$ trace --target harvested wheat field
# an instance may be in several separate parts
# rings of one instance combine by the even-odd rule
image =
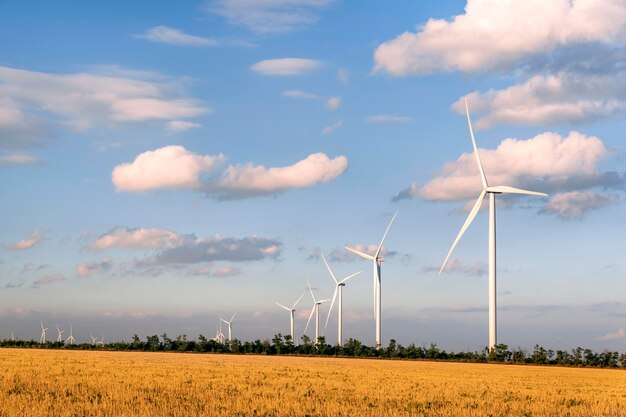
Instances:
[[[291,416],[620,416],[626,416],[626,372],[617,370],[380,360],[190,354],[1,349],[0,416]]]

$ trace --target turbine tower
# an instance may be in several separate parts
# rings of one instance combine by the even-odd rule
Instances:
[[[70,345],[74,345],[75,341],[75,340],[72,334],[72,324],[70,327],[70,331],[69,336],[66,340],[65,343],[68,343],[68,341]]]
[[[230,321],[228,321],[222,318],[219,319],[228,325],[228,341],[231,342],[232,342],[232,323],[234,318],[237,313],[237,311],[236,311],[231,318]]]
[[[315,344],[317,344],[320,335],[319,330],[319,306],[324,302],[330,301],[330,299],[316,300],[310,285],[310,284],[307,278],[307,283],[309,291],[312,297],[314,303],[312,307],[311,313],[308,319],[307,324],[305,328],[304,333],[306,333],[306,331],[313,315],[315,313],[316,317],[315,336]]]
[[[467,119],[474,153],[480,174],[483,188],[478,198],[456,238],[453,243],[445,259],[439,272],[441,274],[456,245],[477,214],[487,194],[489,195],[489,242],[488,246],[489,292],[489,349],[494,350],[497,343],[496,295],[496,215],[495,198],[496,194],[506,193],[543,196],[548,196],[545,193],[530,191],[507,186],[489,186],[479,156],[473,132],[469,113],[468,104],[466,98],[465,103]]]
[[[62,343],[63,342],[63,338],[62,334],[64,333],[64,330],[61,330],[57,324],[57,328],[58,334],[57,341],[58,343]]]
[[[45,344],[46,342],[46,332],[48,329],[49,328],[44,328],[43,322],[41,321],[40,320],[42,332],[40,338],[40,344]]]
[[[361,271],[348,276],[344,278],[340,281],[337,280],[333,272],[325,259],[324,254],[322,256],[324,263],[336,285],[330,308],[328,314],[325,328],[327,327],[334,303],[337,296],[339,297],[338,302],[338,344],[340,347],[343,346],[342,342],[343,338],[342,333],[342,290],[345,285],[345,282],[357,275],[361,273]]]
[[[376,334],[375,339],[376,349],[380,349],[381,345],[381,270],[382,262],[384,262],[384,258],[380,258],[380,254],[383,246],[383,243],[390,228],[398,213],[396,212],[389,223],[376,252],[374,256],[364,253],[349,247],[344,247],[348,250],[364,258],[373,262],[374,301],[374,305],[376,326]]]
[[[301,299],[304,296],[305,292],[303,292],[290,309],[289,307],[288,307],[277,302],[276,303],[277,305],[290,312],[290,334],[292,339],[292,343],[293,342],[295,346],[297,343],[295,339],[294,324],[295,308],[298,303]]]

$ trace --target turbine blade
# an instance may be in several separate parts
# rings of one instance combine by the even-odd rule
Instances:
[[[465,102],[466,112],[468,123],[470,133],[472,141],[474,152],[481,176],[481,180],[484,188],[488,187],[488,183],[481,163],[477,149],[470,118],[469,113],[467,98],[466,97]]]
[[[483,189],[476,202],[470,212],[466,220],[457,236],[450,249],[439,272],[441,274],[449,258],[458,242],[475,217],[478,212],[487,193],[486,189]]]
[[[375,260],[375,257],[371,256],[373,255],[366,254],[357,250],[346,246],[345,249],[354,253],[366,259],[371,260]]]
[[[361,273],[363,271],[358,271],[360,272],[355,273],[344,278],[339,282],[339,284],[343,283],[347,281],[357,275]]]
[[[229,324],[229,322],[222,318],[219,319],[225,323]]]
[[[290,311],[292,310],[287,307],[277,302],[276,303],[277,305],[283,308],[288,311]]]
[[[335,300],[338,292],[338,285],[337,285],[334,292],[330,308],[328,312],[327,320],[326,321],[325,328],[327,328],[327,327],[332,309],[334,305]]]
[[[331,276],[337,285],[338,282],[335,276],[327,262],[323,254],[322,253],[322,258]]]
[[[295,309],[295,308],[298,303],[302,298],[306,292],[307,291],[303,292],[294,304],[291,310]]]
[[[375,255],[375,258],[378,258],[383,245],[385,239],[390,228],[398,213],[399,212],[396,212],[389,223],[382,238],[379,246]]]
[[[231,318],[230,322],[232,323],[232,322],[236,315],[238,311],[236,311]]]
[[[529,195],[543,196],[547,196],[546,193],[531,191],[520,189],[508,186],[493,186],[488,188],[487,186],[486,191],[490,192],[501,193],[509,193]]]
[[[312,307],[310,315],[307,321],[307,323],[305,327],[304,333],[305,335],[308,328],[308,326],[315,311],[315,302],[314,305]]]
[[[316,300],[313,293],[312,289],[311,287],[307,277],[307,282],[308,288],[312,297],[312,298],[314,302],[315,304],[316,302]]]

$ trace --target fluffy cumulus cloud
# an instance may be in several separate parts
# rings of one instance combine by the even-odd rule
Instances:
[[[0,67],[0,149],[17,149],[38,145],[53,136],[56,131],[65,129],[84,130],[99,126],[117,126],[121,124],[171,121],[189,118],[208,113],[212,110],[200,102],[183,96],[179,83],[148,73],[118,69],[113,71],[109,68],[108,74],[90,73],[55,74],[4,67]]]
[[[471,111],[481,115],[476,124],[476,128],[486,128],[496,125],[508,124],[525,125],[540,125],[566,123],[577,124],[624,116],[626,109],[626,88],[621,81],[626,77],[626,71],[604,74],[584,74],[565,72],[549,75],[536,75],[523,83],[499,90],[492,89],[485,93],[474,92],[459,99],[452,107],[458,112],[465,114],[464,102],[466,98],[471,105]]]
[[[109,271],[112,267],[112,263],[109,260],[105,259],[97,262],[87,263],[82,263],[78,265],[76,269],[76,273],[78,277],[86,277],[97,274]]]
[[[431,19],[418,27],[416,32],[406,32],[378,47],[375,52],[376,70],[399,76],[408,74],[421,75],[452,71],[472,72],[512,68],[539,54],[545,54],[566,46],[584,43],[611,44],[623,40],[626,22],[626,4],[619,0],[555,0],[546,2],[542,0],[468,0],[464,14],[455,16],[451,20]]]
[[[257,33],[265,34],[286,32],[296,30],[315,23],[318,19],[317,14],[336,0],[211,0],[207,8],[209,12],[223,16],[232,24],[244,26]]]
[[[119,227],[99,237],[90,247],[93,250],[102,250],[114,248],[131,249],[170,248],[181,245],[184,240],[184,236],[168,230],[156,228],[127,228]]]
[[[145,39],[150,41],[180,46],[216,46],[219,44],[217,40],[193,35],[186,34],[180,30],[164,26],[157,26],[147,30],[144,34],[138,35],[136,37]]]
[[[156,150],[145,152],[137,156],[133,162],[121,164],[113,169],[112,176],[112,181],[118,191],[125,191],[140,192],[150,190],[168,188],[199,188],[201,184],[200,174],[211,171],[225,160],[222,154],[214,156],[203,156],[187,151],[183,146],[167,146]]]
[[[43,237],[42,233],[38,230],[33,230],[28,237],[22,240],[12,243],[5,245],[5,249],[11,250],[18,251],[30,249],[38,245],[43,241]]]
[[[280,193],[290,189],[306,188],[321,182],[327,182],[335,179],[347,169],[348,163],[346,156],[339,156],[331,159],[325,154],[319,152],[289,166],[281,167],[267,167],[260,165],[248,164],[227,166],[221,173],[205,178],[201,175],[215,170],[225,159],[224,155],[204,156],[188,151],[183,146],[168,146],[140,154],[132,163],[126,163],[113,168],[112,180],[118,191],[140,192],[159,189],[194,189],[204,192],[221,200],[228,200]]]
[[[597,186],[615,186],[623,180],[610,173],[602,173],[599,169],[599,162],[609,154],[605,146],[599,138],[572,131],[565,137],[548,131],[526,140],[521,140],[509,138],[502,141],[495,150],[479,149],[480,156],[488,181],[490,185],[508,185],[545,192],[572,190]],[[396,198],[419,197],[429,200],[459,200],[476,197],[482,187],[474,154],[470,152],[463,154],[454,162],[446,164],[437,176],[422,186],[414,184],[401,192]]]
[[[610,189],[623,190],[626,183],[626,175],[611,171],[603,172],[600,168],[600,162],[610,154],[601,139],[573,131],[564,137],[553,132],[546,132],[526,140],[504,139],[495,150],[478,149],[489,185],[508,185],[552,194],[550,200],[540,208],[539,213],[554,214],[566,220],[581,219],[587,211],[601,208],[619,201],[619,194],[593,191],[595,189],[606,190]],[[433,201],[446,201],[471,199],[472,204],[482,187],[474,153],[464,153],[454,162],[446,164],[436,177],[422,185],[413,183],[394,197],[393,201],[409,198],[420,198]]]
[[[598,193],[590,191],[574,191],[557,194],[552,197],[548,203],[541,208],[540,213],[553,214],[565,220],[572,220],[581,219],[586,212],[604,207],[610,204],[616,204],[619,200],[619,195],[610,193]]]
[[[332,159],[323,153],[315,153],[292,165],[283,167],[268,167],[250,164],[229,166],[224,172],[222,178],[212,184],[207,184],[207,192],[216,193],[219,199],[226,200],[243,198],[258,195],[276,194],[291,189],[308,188],[318,183],[332,181],[342,174],[348,167],[348,159],[344,156],[339,156]]]
[[[263,75],[278,76],[291,76],[307,74],[316,70],[322,66],[321,62],[315,60],[299,58],[279,58],[260,61],[251,66],[252,70]]]

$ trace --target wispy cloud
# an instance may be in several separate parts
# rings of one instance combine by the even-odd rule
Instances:
[[[129,228],[119,227],[99,237],[89,248],[93,250],[102,250],[114,248],[135,249],[168,248],[179,246],[184,242],[184,237],[178,233],[163,229],[157,228]]]
[[[59,282],[65,281],[66,279],[64,275],[60,273],[55,273],[57,274],[43,276],[37,280],[32,284],[32,288],[37,288],[44,285],[48,285]]]
[[[325,135],[330,135],[334,133],[340,126],[341,128],[342,122],[340,121],[338,121],[334,123],[323,128],[322,130],[322,134]]]
[[[10,154],[6,155],[0,155],[0,168],[12,167],[19,166],[25,166],[42,165],[43,161],[39,158],[28,154]]]
[[[454,256],[448,260],[444,269],[445,272],[450,272],[464,274],[474,276],[481,276],[486,275],[488,271],[488,267],[486,263],[482,262],[474,262],[470,264],[465,264],[456,258]],[[426,273],[439,272],[441,265],[437,266],[426,266],[422,267],[421,272]]]
[[[317,22],[319,12],[335,1],[333,0],[210,0],[207,9],[208,11],[225,17],[229,23],[246,27],[254,32],[262,34],[282,33],[301,29]]]
[[[286,97],[294,98],[307,99],[319,99],[319,96],[314,94],[308,93],[298,90],[285,90],[287,91],[283,91],[282,95]]]
[[[135,35],[136,37],[148,40],[154,42],[180,46],[215,46],[219,45],[218,40],[187,34],[178,29],[172,28],[165,26],[157,26],[147,30],[144,34],[139,35]]]
[[[260,61],[251,66],[252,70],[263,75],[276,76],[291,76],[308,74],[322,67],[321,62],[316,60],[299,58],[279,58]]]
[[[367,117],[366,121],[372,123],[406,123],[411,121],[410,117],[394,115],[383,114],[376,115]]]
[[[192,122],[175,120],[168,123],[168,130],[172,131],[173,132],[181,132],[193,129],[202,127],[202,125],[197,123]]]
[[[342,102],[341,98],[336,96],[331,96],[333,97],[328,98],[326,102],[326,107],[331,110],[336,110],[341,106]]]
[[[615,340],[624,338],[626,335],[624,328],[619,328],[614,332],[610,332],[597,338],[599,340],[609,341],[610,340]]]
[[[86,277],[97,274],[109,271],[112,267],[112,263],[108,259],[104,259],[98,262],[86,263],[82,263],[78,265],[76,269],[76,273],[78,277]]]
[[[590,191],[574,191],[558,194],[552,197],[548,203],[542,207],[539,213],[553,214],[565,220],[578,220],[582,219],[586,212],[599,209],[611,204],[617,203],[620,198],[618,194],[604,193],[597,193]]]
[[[5,245],[5,249],[12,250],[18,251],[30,249],[36,246],[42,242],[43,238],[42,233],[38,230],[33,230],[28,237],[24,239],[17,242]]]

